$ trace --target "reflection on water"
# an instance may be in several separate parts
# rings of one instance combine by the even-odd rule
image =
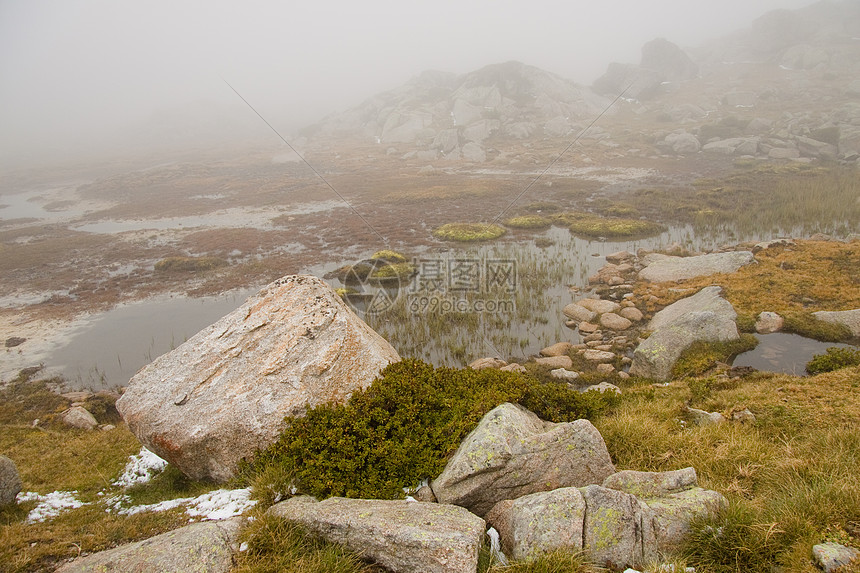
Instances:
[[[676,227],[656,237],[632,241],[585,240],[572,236],[567,229],[555,227],[543,232],[491,243],[406,251],[419,268],[418,276],[385,293],[388,298],[380,312],[366,312],[371,299],[367,296],[351,299],[359,314],[404,356],[418,357],[437,365],[463,366],[475,358],[491,355],[521,359],[537,353],[541,348],[559,341],[579,342],[578,333],[564,326],[562,308],[577,296],[570,287],[587,289],[589,277],[605,264],[605,255],[621,250],[660,249],[676,242],[691,250],[709,250],[733,240],[732,234],[718,233],[695,237],[690,227]],[[250,292],[201,299],[187,298],[157,299],[120,307],[102,315],[50,358],[47,365],[60,367],[73,386],[97,388],[124,385],[137,370],[162,353],[167,352],[242,304]],[[794,342],[789,351],[770,350],[762,336],[763,343],[753,354],[780,362],[784,371],[803,373],[805,362],[831,344],[822,344],[801,357]],[[345,263],[320,264],[305,272],[321,277]],[[497,274],[514,266],[513,281],[489,282],[491,272]],[[428,286],[426,279],[433,273],[434,264],[439,272],[437,288]],[[753,356],[741,355],[734,364],[743,365]],[[760,362],[757,368],[770,369],[774,367]],[[376,292],[372,287],[364,294],[372,296]],[[790,357],[796,364],[785,366]]]
[[[846,344],[821,342],[794,334],[784,333],[774,333],[765,335],[755,335],[759,340],[759,345],[753,350],[743,353],[736,357],[732,365],[736,367],[747,366],[760,370],[777,372],[798,375],[805,375],[806,364],[817,354],[824,354],[827,348],[833,347],[850,348],[851,346]]]
[[[252,292],[244,291],[215,297],[193,298],[182,297],[153,299],[116,308],[102,315],[87,325],[64,346],[52,355],[47,365],[61,370],[71,386],[77,388],[107,388],[125,385],[137,371],[158,356],[176,347],[201,330],[241,305]]]

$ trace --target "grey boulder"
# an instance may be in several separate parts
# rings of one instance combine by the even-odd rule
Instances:
[[[851,332],[852,336],[856,337],[860,337],[860,309],[842,311],[820,311],[812,313],[816,318],[823,321],[842,325],[847,327]]]
[[[242,519],[235,518],[218,522],[213,521],[196,523],[134,543],[124,545],[77,559],[58,568],[57,573],[136,573],[144,571],[151,572],[228,573],[233,565],[233,555]]]
[[[654,315],[647,328],[652,331],[651,335],[636,348],[629,374],[660,380],[670,379],[673,366],[683,351],[696,341],[715,342],[734,340],[740,337],[735,322],[737,315],[731,304],[720,296],[721,287],[713,286],[703,289],[693,296],[677,301]]]
[[[68,426],[80,429],[91,430],[98,426],[98,423],[92,414],[84,408],[80,406],[73,406],[64,412],[61,416],[61,420]]]
[[[15,503],[17,494],[22,490],[22,484],[19,473],[16,466],[12,460],[5,456],[0,455],[0,507]]]
[[[754,255],[748,251],[735,251],[722,253],[714,253],[689,257],[680,257],[668,256],[654,261],[639,272],[639,278],[645,280],[653,282],[675,281],[722,273],[733,273],[743,266],[754,262]]]
[[[823,570],[827,573],[835,572],[846,566],[860,561],[860,551],[854,548],[831,542],[813,545],[813,556],[815,560]]]
[[[268,513],[298,523],[332,542],[341,544],[392,571],[400,573],[473,573],[477,569],[478,555],[485,533],[485,521],[461,507],[436,503],[395,500],[377,500],[330,498],[320,502],[306,498],[293,498],[270,507]]]
[[[439,502],[463,506],[482,517],[499,501],[516,498],[533,493],[565,487],[577,487],[600,482],[615,471],[602,436],[590,422],[583,419],[568,423],[555,423],[543,421],[533,413],[518,405],[505,403],[487,413],[476,428],[465,438],[440,475],[430,484]]]
[[[347,400],[354,391],[368,387],[385,366],[400,359],[395,350],[352,312],[325,282],[313,276],[286,276],[270,284],[231,313],[136,373],[116,407],[143,445],[193,479],[223,482],[234,476],[239,461],[274,442],[281,431],[284,417],[303,415],[307,409],[326,402]]]

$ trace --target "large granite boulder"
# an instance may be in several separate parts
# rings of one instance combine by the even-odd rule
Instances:
[[[640,65],[643,68],[657,72],[662,81],[674,81],[694,79],[699,75],[699,68],[679,46],[663,38],[658,38],[644,44],[641,51],[642,55]]]
[[[195,523],[157,536],[79,558],[58,568],[56,573],[95,573],[99,572],[124,573],[180,571],[184,572],[227,573],[233,568],[233,553],[238,549],[237,540],[242,518],[216,522],[212,521]]]
[[[311,498],[293,498],[270,507],[268,513],[300,524],[330,541],[344,545],[387,569],[401,573],[473,573],[477,569],[478,555],[485,533],[485,521],[461,507],[443,504],[396,500],[376,500],[332,498],[317,502]]]
[[[629,374],[660,380],[670,379],[672,369],[682,352],[696,341],[715,342],[734,340],[740,337],[735,321],[737,315],[732,305],[721,296],[721,287],[711,286],[703,289],[693,296],[682,299],[665,308],[654,315],[647,328],[653,333],[636,348]]]
[[[653,282],[675,281],[722,273],[733,273],[743,266],[752,263],[755,259],[750,251],[732,251],[734,252],[716,253],[687,257],[680,257],[668,256],[654,261],[639,272],[639,278],[645,280]]]
[[[646,506],[653,525],[655,547],[650,552],[666,553],[677,550],[690,531],[690,524],[693,520],[713,514],[728,507],[727,499],[718,492],[698,487],[696,469],[689,467],[680,470],[661,472],[623,471],[608,477],[603,483],[603,487],[625,492],[635,496]]]
[[[602,437],[595,427],[586,419],[565,423],[546,422],[521,406],[505,403],[487,413],[476,428],[465,438],[440,475],[430,485],[439,502],[463,506],[482,517],[499,501],[517,498],[528,494],[565,487],[577,487],[600,482],[615,471]]]
[[[223,482],[233,477],[239,461],[277,440],[285,415],[300,416],[309,408],[325,402],[347,400],[354,391],[368,386],[385,366],[400,359],[395,350],[352,312],[325,282],[313,276],[286,276],[265,287],[236,310],[137,372],[116,405],[125,421],[144,446],[192,478]]]
[[[584,519],[586,510],[585,501],[580,490],[575,487],[566,487],[544,492],[540,492],[497,503],[486,516],[487,523],[498,531],[502,550],[507,556],[517,560],[531,559],[543,553],[565,548],[579,550],[583,549]]]
[[[22,484],[18,470],[13,461],[7,457],[0,455],[0,507],[14,503],[17,495],[22,490]]]
[[[506,554],[516,559],[529,559],[542,553],[564,548],[582,551],[597,564],[619,570],[625,567],[637,567],[653,562],[658,555],[675,551],[689,532],[691,522],[727,507],[727,501],[721,494],[697,487],[696,473],[692,467],[677,471],[657,472],[622,471],[607,477],[603,484],[577,488],[570,487],[532,494],[513,500],[500,501],[487,515],[487,522],[498,531],[502,548]]]

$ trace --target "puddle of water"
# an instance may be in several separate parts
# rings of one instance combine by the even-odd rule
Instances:
[[[63,220],[82,215],[84,211],[79,208],[65,207],[54,210],[46,210],[43,205],[51,203],[59,199],[53,195],[57,195],[61,200],[64,193],[72,194],[78,185],[73,186],[31,191],[0,196],[0,203],[2,207],[0,211],[0,220],[26,219],[30,218],[55,221]]]
[[[102,389],[125,385],[138,370],[160,355],[173,349],[204,328],[240,306],[253,291],[242,291],[214,297],[194,298],[182,297],[153,299],[118,307],[99,316],[85,325],[63,346],[54,351],[46,363],[49,368],[60,370],[72,388]]]
[[[756,335],[759,341],[759,345],[755,349],[738,355],[733,362],[733,367],[749,366],[759,370],[798,375],[805,375],[806,364],[817,354],[824,354],[829,347],[853,348],[847,344],[822,342],[789,333],[773,333],[765,335]]]
[[[266,229],[272,226],[271,222],[273,218],[285,215],[300,215],[326,211],[345,207],[343,202],[335,200],[326,200],[299,204],[287,209],[263,209],[233,208],[220,210],[201,215],[152,219],[126,219],[108,220],[74,226],[73,230],[101,234],[112,234],[132,231],[151,230],[165,230],[181,228],[215,227],[232,228],[238,227]]]

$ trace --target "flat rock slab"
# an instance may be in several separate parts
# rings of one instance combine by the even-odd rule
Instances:
[[[589,322],[595,319],[597,315],[597,313],[577,303],[572,303],[567,305],[563,309],[563,314],[576,322]]]
[[[846,326],[851,332],[853,337],[860,337],[860,309],[840,311],[822,311],[814,312],[813,315],[820,320]]]
[[[821,568],[827,573],[835,572],[841,568],[856,562],[860,562],[860,551],[854,548],[831,542],[827,542],[813,546],[813,556]]]
[[[687,257],[675,257],[671,256],[656,260],[639,272],[639,279],[655,282],[675,281],[711,275],[721,273],[733,273],[743,266],[751,263],[755,260],[751,251],[735,251],[734,252],[716,253]]]
[[[268,513],[300,524],[330,541],[341,544],[392,571],[400,573],[473,573],[477,569],[478,555],[485,533],[485,521],[463,508],[447,504],[394,500],[375,500],[331,498],[318,502],[300,498],[294,498],[272,506]]]
[[[588,421],[583,419],[567,423],[544,422],[533,413],[518,405],[505,403],[487,413],[476,428],[463,441],[438,478],[430,484],[439,502],[463,506],[482,517],[499,501],[563,487],[577,487],[601,482],[615,471],[602,437],[595,427]]]
[[[739,335],[735,321],[737,315],[731,304],[721,297],[721,288],[714,286],[705,288],[692,296],[678,301],[658,312],[649,323],[647,328],[652,331],[651,335],[636,348],[629,374],[660,380],[668,380],[671,376],[672,368],[684,350],[697,341],[713,342],[735,340]]]
[[[239,461],[274,442],[281,431],[284,417],[303,415],[307,409],[322,403],[346,401],[354,391],[368,387],[385,366],[400,359],[395,350],[351,311],[326,283],[313,276],[288,276],[271,283],[232,312],[136,373],[116,407],[143,445],[193,479],[223,482],[233,477]]]
[[[233,565],[233,555],[242,519],[237,518],[218,522],[201,522],[190,525],[134,543],[124,545],[77,559],[58,568],[57,573],[129,573],[152,572],[228,573]]]

